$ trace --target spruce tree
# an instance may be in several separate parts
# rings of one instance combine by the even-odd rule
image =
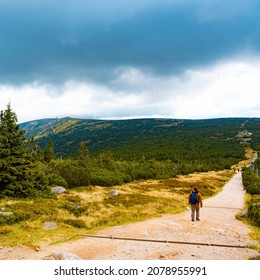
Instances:
[[[26,152],[24,147],[25,139],[25,131],[19,129],[19,125],[17,125],[17,115],[12,111],[10,103],[5,110],[0,111],[0,196],[25,197],[34,197],[39,195],[44,196],[50,196],[50,191],[47,185],[47,180],[43,173],[37,169],[37,167],[30,154]]]

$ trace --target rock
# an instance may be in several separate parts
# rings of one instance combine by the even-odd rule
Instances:
[[[52,256],[53,256],[55,260],[83,260],[80,257],[74,254],[67,252],[56,252],[58,253],[53,253]]]
[[[8,216],[13,215],[13,212],[2,212],[1,210],[0,215],[4,216]]]
[[[45,222],[43,226],[44,229],[47,230],[52,230],[57,228],[57,224],[53,222]]]
[[[111,190],[113,191],[109,192],[109,195],[113,197],[115,197],[119,195],[118,191],[116,190]]]
[[[76,205],[72,205],[72,208],[75,209],[79,209],[84,208],[82,206]]]
[[[241,211],[240,216],[241,217],[246,217],[248,213],[248,209],[244,209],[246,210]]]
[[[55,186],[57,187],[52,187],[51,190],[52,192],[57,194],[61,194],[67,191],[66,190],[65,188],[60,186]]]

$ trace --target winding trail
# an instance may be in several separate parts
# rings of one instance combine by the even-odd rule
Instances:
[[[242,184],[241,174],[239,173],[234,175],[219,194],[214,197],[204,200],[204,206],[201,210],[201,222],[190,222],[190,211],[172,215],[168,214],[161,217],[147,220],[142,222],[126,225],[108,228],[97,233],[97,235],[108,236],[112,236],[124,238],[131,238],[163,240],[212,244],[221,244],[231,246],[245,246],[245,248],[226,247],[167,243],[144,242],[129,240],[101,239],[89,237],[83,238],[77,241],[65,243],[53,246],[43,247],[37,252],[33,249],[20,247],[13,250],[5,251],[5,247],[0,252],[0,259],[42,259],[56,252],[69,252],[75,254],[83,259],[100,260],[104,259],[125,260],[149,260],[163,259],[194,260],[242,260],[259,254],[258,252],[246,247],[252,242],[248,236],[250,230],[247,225],[235,218],[236,215],[243,206],[245,193]]]

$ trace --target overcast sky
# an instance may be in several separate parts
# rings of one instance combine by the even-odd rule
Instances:
[[[150,117],[185,118],[193,119],[227,117],[260,117],[260,1],[252,0],[117,0],[0,0],[0,110],[5,109],[8,102],[17,114],[19,122],[43,118],[68,116],[81,118],[116,119]]]

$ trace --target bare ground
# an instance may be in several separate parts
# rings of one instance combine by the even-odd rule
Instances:
[[[260,254],[256,251],[248,248],[242,248],[219,246],[214,246],[214,244],[225,245],[246,246],[254,242],[247,236],[250,231],[247,225],[234,217],[239,213],[244,203],[244,192],[240,173],[234,176],[217,196],[204,200],[204,206],[201,210],[201,221],[191,223],[189,210],[180,214],[170,215],[164,215],[159,218],[155,218],[132,224],[108,228],[97,233],[97,235],[130,238],[134,238],[154,240],[176,241],[198,243],[205,243],[205,245],[192,244],[163,243],[108,239],[101,239],[90,237],[83,237],[79,240],[50,246],[43,246],[37,250],[20,245],[13,248],[0,247],[0,259],[24,259],[28,260],[39,259],[51,259],[52,253],[69,252],[76,255],[85,260],[141,260],[156,260],[160,259],[183,260],[242,260]]]

